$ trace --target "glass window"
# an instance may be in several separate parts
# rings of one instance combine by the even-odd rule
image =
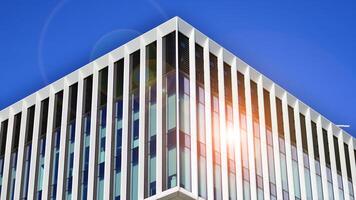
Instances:
[[[17,114],[16,114],[14,118],[13,135],[12,140],[12,144],[10,162],[10,171],[9,175],[10,181],[9,179],[8,195],[11,200],[14,198],[14,193],[16,177],[17,160],[18,150],[19,141],[21,122],[21,117],[22,113],[21,112]]]
[[[199,186],[198,190],[199,196],[204,197],[202,198],[207,198],[207,185],[206,154],[206,148],[205,115],[205,100],[204,77],[204,67],[203,48],[199,45],[195,43],[195,53],[196,75],[196,85],[197,99],[196,103],[197,111],[197,123],[198,145],[198,182]]]
[[[156,142],[157,126],[157,121],[156,117],[157,113],[157,101],[156,103],[157,95],[156,81],[157,77],[156,75],[157,73],[157,52],[156,41],[146,46],[146,78],[145,107],[146,111],[145,112],[145,142],[145,180],[146,180],[145,187],[145,198],[156,194],[156,150],[157,146]]]
[[[55,96],[55,102],[54,121],[55,123],[52,130],[53,130],[52,139],[51,161],[51,165],[50,170],[51,168],[50,177],[50,190],[49,188],[50,199],[56,199],[57,189],[58,174],[59,156],[60,144],[61,124],[62,113],[63,97],[63,91],[59,91]]]
[[[3,175],[4,158],[5,152],[6,142],[7,134],[8,124],[8,120],[4,120],[6,121],[1,122],[0,143],[0,194],[1,194]]]
[[[76,130],[75,129],[75,122],[77,103],[77,97],[78,85],[77,83],[69,87],[69,98],[68,117],[69,115],[67,126],[68,126],[67,130],[66,153],[66,169],[65,190],[65,199],[72,199],[72,188],[73,174],[74,156],[74,152],[75,134]]]
[[[190,90],[189,67],[189,38],[185,36],[181,33],[179,33],[178,38],[178,45],[179,77],[179,140],[180,148],[179,146],[180,154],[180,186],[184,188],[189,191],[191,191],[191,154],[190,121]]]
[[[224,77],[225,99],[225,103],[226,129],[225,131],[227,136],[227,146],[228,168],[228,177],[229,195],[229,199],[237,199],[236,182],[235,156],[235,145],[236,139],[235,134],[237,134],[233,129],[233,118],[232,95],[232,91],[231,70],[231,66],[226,63],[224,63]]]
[[[115,70],[114,83],[115,110],[114,119],[115,124],[114,133],[114,154],[113,175],[114,173],[113,180],[113,200],[117,200],[120,199],[121,193],[121,180],[122,146],[122,130],[123,108],[123,87],[124,65],[124,58],[114,63],[114,72]]]
[[[240,115],[239,116],[240,124],[241,144],[247,144],[248,142],[246,130],[247,125],[246,122],[246,113],[245,96],[245,92],[244,75],[238,71],[237,73],[238,85],[238,93],[239,111]],[[243,173],[243,191],[244,199],[250,199],[249,168],[249,161],[248,159],[249,155],[248,150],[248,146],[246,145],[241,145],[242,161]]]
[[[257,85],[254,81],[250,80],[251,89],[251,93],[252,113],[253,126],[255,157],[256,174],[257,190],[257,194],[258,199],[263,199],[263,188],[263,177],[262,169],[261,148],[260,138],[259,119],[259,111],[258,102]]]
[[[284,126],[283,117],[282,102],[280,98],[276,97],[275,96],[276,101],[277,121],[278,128],[279,142],[280,158],[281,170],[282,186],[283,194],[283,198],[287,198],[289,194],[288,181],[287,174],[286,157],[286,153],[284,135]]]
[[[105,153],[106,131],[106,125],[107,109],[106,105],[107,101],[107,96],[108,74],[108,67],[105,67],[105,68],[99,71],[99,84],[98,93],[99,97],[98,102],[98,119],[97,136],[98,134],[97,142],[96,147],[97,145],[96,168],[97,181],[96,188],[96,193],[97,199],[101,199],[103,198],[104,190],[104,185]]]
[[[24,166],[22,173],[22,182],[21,195],[21,199],[27,199],[28,186],[29,176],[30,166],[31,154],[31,150],[32,144],[31,146],[33,132],[34,118],[35,110],[35,106],[31,106],[29,109],[28,107],[27,118],[25,145],[23,166]]]
[[[163,116],[163,168],[162,172],[163,178],[163,190],[168,189],[177,186],[177,133],[176,126],[177,122],[176,113],[177,104],[176,89],[176,53],[175,49],[176,41],[176,32],[173,32],[163,37],[162,41],[163,79],[162,110]]]
[[[222,195],[221,172],[221,168],[220,141],[220,137],[219,114],[219,100],[218,95],[219,97],[218,90],[218,74],[217,57],[211,53],[209,54],[210,68],[211,99],[212,127],[213,150],[214,154],[213,161],[213,165],[214,171],[213,169],[214,185],[214,195],[215,199],[219,200],[222,199]]]
[[[88,180],[89,160],[90,137],[91,112],[92,96],[92,85],[93,77],[92,75],[84,79],[83,96],[83,103],[82,124],[82,130],[81,137],[82,143],[80,157],[81,161],[80,162],[80,197],[82,199],[87,199]]]
[[[129,135],[128,133],[129,139],[129,157],[128,155],[129,161],[129,182],[130,199],[135,200],[138,198],[137,187],[138,189],[138,162],[139,140],[139,100],[140,96],[139,92],[140,78],[140,51],[138,50],[130,55],[130,59],[129,63],[130,67],[129,88]]]
[[[45,148],[46,139],[47,127],[48,115],[49,97],[41,102],[40,120],[40,124],[39,131],[40,129],[39,136],[39,144],[37,152],[37,158],[38,158],[36,166],[35,193],[35,198],[33,199],[40,199],[42,198],[43,178],[44,168]]]

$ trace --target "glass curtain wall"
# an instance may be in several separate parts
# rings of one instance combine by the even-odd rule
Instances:
[[[327,198],[331,200],[334,199],[333,190],[333,182],[331,169],[330,156],[329,144],[328,140],[327,131],[328,130],[322,129],[323,137],[324,149],[326,165],[327,178],[328,184],[328,191],[329,197]]]
[[[258,101],[257,88],[257,84],[253,81],[251,79],[250,83],[251,87],[251,93],[252,113],[253,128],[254,140],[255,162],[256,168],[256,173],[257,193],[257,198],[260,199],[264,199],[263,186],[263,176],[262,169],[261,148],[260,131],[259,112]]]
[[[189,66],[189,38],[180,33],[178,35],[178,46],[179,82],[179,113],[178,111],[179,119],[179,134],[180,168],[180,186],[184,188],[189,191],[191,191],[191,147],[190,124],[190,89]]]
[[[239,110],[240,129],[241,139],[241,144],[248,144],[247,131],[246,113],[245,92],[244,76],[241,72],[237,72],[238,84],[238,88]],[[243,195],[244,200],[246,200],[250,199],[250,185],[249,164],[249,157],[248,146],[246,145],[241,145],[242,163],[243,188]]]
[[[0,198],[1,196],[1,191],[3,183],[3,178],[4,172],[3,174],[4,159],[6,143],[7,134],[8,126],[8,120],[4,120],[6,121],[1,122],[0,145]]]
[[[294,110],[291,106],[288,106],[288,114],[289,122],[290,134],[290,138],[292,157],[292,166],[293,176],[294,186],[295,198],[298,199],[296,200],[301,199],[300,181],[298,163],[298,156],[296,142],[296,131],[295,127]]]
[[[62,113],[63,99],[63,91],[61,91],[56,94],[55,95],[55,103],[54,118],[54,122],[52,132],[52,143],[51,156],[50,179],[50,183],[49,196],[51,200],[56,198],[57,191],[58,171],[59,159],[60,141]]]
[[[278,133],[279,137],[280,157],[281,171],[282,185],[283,195],[283,199],[289,199],[288,180],[287,172],[286,159],[286,152],[285,145],[283,117],[282,105],[282,101],[277,96],[276,98],[276,105],[277,117]]]
[[[318,199],[323,199],[323,192],[321,175],[320,160],[319,148],[318,143],[317,126],[315,122],[311,121],[312,129],[313,146],[315,163],[315,171],[316,175],[317,187]]]
[[[134,200],[138,200],[138,170],[139,148],[139,110],[140,106],[139,103],[140,95],[139,91],[140,81],[140,51],[138,50],[130,55],[129,66],[130,66],[129,87],[129,132],[128,136],[129,140],[128,157],[129,168],[128,170],[129,178],[128,185],[129,199]]]
[[[197,96],[196,94],[197,122],[197,126],[198,144],[197,142],[198,150],[198,185],[199,183],[198,192],[199,196],[203,198],[207,198],[207,183],[206,152],[206,133],[205,124],[206,126],[205,119],[205,100],[204,77],[204,67],[203,48],[199,45],[195,43],[195,54],[196,72],[195,77],[196,75],[196,88]]]
[[[83,103],[82,122],[81,139],[80,168],[79,173],[80,171],[80,185],[79,189],[80,199],[87,199],[88,181],[89,160],[90,140],[91,113],[92,99],[92,87],[93,77],[92,75],[84,79],[84,84]]]
[[[27,119],[25,145],[23,167],[22,175],[21,192],[20,198],[23,199],[27,199],[28,186],[29,178],[30,166],[32,142],[33,130],[34,124],[35,106],[33,106],[28,109],[27,115]]]
[[[337,173],[338,187],[339,191],[339,195],[340,199],[344,199],[344,190],[342,174],[341,169],[340,152],[339,148],[338,139],[336,136],[333,136],[333,140],[335,153],[336,163]]]
[[[120,200],[121,196],[121,174],[122,152],[122,129],[123,123],[122,125],[123,113],[123,87],[124,65],[124,59],[121,59],[114,64],[114,97],[115,107],[114,112],[115,110],[114,117],[115,117],[114,121],[115,125],[114,132],[114,152],[113,157],[114,155],[113,162],[113,200]]]
[[[224,63],[224,72],[225,104],[226,128],[227,142],[227,146],[228,168],[228,174],[229,196],[229,200],[233,200],[237,199],[236,183],[236,179],[235,156],[235,150],[236,134],[238,134],[233,131],[233,119],[232,96],[232,87],[231,72],[231,68],[228,64]]]
[[[42,199],[43,183],[44,168],[45,162],[45,153],[47,126],[48,118],[49,98],[47,98],[41,102],[40,124],[39,133],[39,143],[37,154],[36,173],[35,178],[36,176],[35,183],[35,195],[34,199],[40,200]]]
[[[270,188],[270,196],[272,200],[276,200],[277,198],[276,186],[275,165],[274,160],[273,139],[272,131],[271,112],[270,95],[268,91],[265,89],[263,89],[264,106],[265,116],[266,135],[267,141],[267,148],[268,166],[269,178],[270,184],[269,182]]]
[[[349,148],[347,144],[345,142],[344,144],[344,148],[346,164],[347,174],[348,186],[349,190],[349,194],[348,194],[351,200],[355,199],[354,198],[353,183],[351,169],[350,159]]]
[[[163,190],[171,188],[177,186],[177,128],[176,130],[177,122],[177,107],[176,84],[176,32],[173,32],[163,37],[162,41],[163,73],[163,91],[162,98],[163,128],[163,169],[162,173],[163,179]]]
[[[157,52],[156,41],[146,46],[146,73],[145,96],[146,94],[145,103],[145,142],[146,140],[145,149],[145,178],[146,182],[145,187],[145,198],[156,194],[156,169],[157,161],[156,156],[157,142],[156,138],[157,132],[157,100],[157,88],[156,83],[157,75]]]
[[[217,57],[211,53],[209,55],[210,69],[210,73],[211,95],[211,104],[212,124],[211,122],[212,128],[213,151],[213,166],[214,188],[214,199],[218,200],[222,199],[221,164],[220,130],[219,119],[219,104],[218,81],[218,74]]]
[[[97,149],[96,164],[96,174],[97,178],[96,187],[96,193],[97,199],[103,199],[104,185],[104,180],[105,158],[105,152],[106,130],[106,121],[107,105],[106,107],[107,101],[107,96],[108,74],[108,67],[105,67],[105,68],[99,71],[98,104],[98,117],[97,126],[98,124],[97,131],[97,141],[96,145]]]
[[[12,141],[11,153],[10,162],[10,167],[9,180],[8,195],[7,199],[9,199],[13,200],[14,198],[14,192],[16,177],[17,160],[18,150],[19,141],[21,122],[21,117],[22,113],[21,112],[17,114],[16,114],[14,118],[14,123]]]
[[[75,128],[76,120],[75,122],[76,117],[77,101],[77,97],[78,85],[77,83],[69,87],[69,100],[67,130],[66,152],[66,159],[65,157],[66,163],[66,167],[65,171],[66,171],[65,175],[66,177],[64,185],[65,190],[65,199],[69,200],[72,199],[72,190],[73,172],[74,156],[74,152],[75,132],[76,132]]]
[[[307,199],[312,199],[311,177],[310,170],[309,157],[307,141],[306,124],[304,115],[300,113],[300,124],[302,136],[302,141],[303,155],[304,167],[305,181],[306,195]]]

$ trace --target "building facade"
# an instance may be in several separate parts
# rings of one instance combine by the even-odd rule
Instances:
[[[170,20],[18,102],[0,111],[0,172],[1,200],[10,199],[122,199],[214,199],[218,200],[251,199],[355,199],[356,183],[356,139],[341,129],[197,30],[176,16]]]

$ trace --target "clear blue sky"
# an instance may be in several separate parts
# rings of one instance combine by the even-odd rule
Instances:
[[[0,110],[19,100],[130,40],[144,32],[177,15],[191,24],[280,85],[329,119],[337,124],[350,124],[351,128],[345,130],[356,137],[356,5],[355,1],[283,1],[246,1],[242,2],[236,1],[227,2],[217,1],[210,2],[202,1],[181,1],[177,2],[148,0],[143,2],[121,1],[55,1],[4,1],[0,3]]]

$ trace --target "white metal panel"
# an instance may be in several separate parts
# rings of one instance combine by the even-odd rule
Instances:
[[[47,130],[46,134],[45,159],[44,157],[45,163],[44,167],[43,182],[42,199],[48,199],[49,193],[50,177],[51,167],[50,169],[51,157],[52,157],[51,152],[52,146],[53,140],[52,142],[53,134],[54,113],[55,101],[55,92],[52,86],[50,89],[49,99],[48,114]]]
[[[282,105],[283,121],[284,123],[283,124],[285,140],[285,147],[287,170],[288,179],[289,195],[290,199],[295,199],[294,183],[293,178],[293,172],[291,147],[291,145],[290,140],[291,142],[289,118],[288,111],[287,97],[286,93],[284,93],[281,100],[282,100]]]
[[[12,141],[14,129],[14,115],[18,113],[13,113],[11,107],[9,111],[10,115],[8,123],[7,134],[5,150],[4,161],[3,168],[4,172],[3,174],[1,196],[1,200],[6,200],[8,197],[9,183],[10,181],[8,180],[12,177],[9,177],[10,173],[9,173],[11,161],[11,157]]]
[[[317,182],[316,178],[315,165],[314,153],[312,131],[311,120],[310,111],[308,108],[307,111],[305,115],[306,123],[307,139],[309,158],[310,173],[312,190],[313,199],[318,199]]]
[[[337,173],[336,163],[335,152],[334,148],[333,135],[332,124],[329,124],[328,131],[327,136],[328,134],[328,141],[330,153],[331,169],[333,182],[333,186],[334,198],[335,200],[339,200],[340,199],[338,186]]]
[[[139,104],[140,104],[139,109],[139,143],[139,156],[138,167],[139,165],[138,172],[138,199],[143,199],[144,197],[144,189],[145,185],[147,182],[145,179],[145,166],[145,144],[147,143],[145,135],[145,124],[146,118],[145,120],[146,106],[146,98],[145,94],[146,90],[145,91],[146,81],[146,50],[144,42],[142,38],[141,37],[140,46],[140,73]]]
[[[113,135],[113,127],[115,122],[113,122],[114,110],[114,102],[113,104],[114,95],[113,97],[114,91],[114,76],[115,72],[114,67],[114,61],[111,55],[109,55],[108,60],[106,64],[107,67],[108,65],[108,74],[107,97],[107,108],[106,125],[105,152],[105,157],[104,184],[104,194],[103,198],[106,199],[112,199],[112,177],[113,176],[112,169],[113,163],[112,165],[113,151],[114,138]]]
[[[22,174],[24,161],[23,162],[24,156],[25,143],[26,137],[26,133],[27,121],[28,105],[26,101],[24,101],[22,107],[21,123],[19,139],[18,143],[17,158],[16,175],[14,193],[13,195],[14,199],[19,199],[21,194],[22,177],[23,173]]]
[[[254,141],[255,143],[253,130],[252,111],[251,95],[250,78],[250,68],[248,68],[245,73],[244,76],[245,91],[246,109],[247,129],[248,147],[249,159],[250,187],[250,191],[251,199],[257,199],[256,179],[255,160],[255,156]]]
[[[218,62],[218,80],[219,102],[219,115],[220,139],[221,143],[220,144],[221,159],[222,187],[222,195],[223,199],[229,199],[229,189],[228,170],[227,161],[228,163],[227,152],[227,141],[226,135],[228,134],[226,130],[226,123],[225,106],[226,108],[225,101],[224,70],[223,56],[223,52],[222,49],[219,49],[219,53],[217,54]]]
[[[190,80],[190,124],[191,146],[191,167],[192,193],[197,196],[198,196],[198,150],[197,121],[197,109],[196,98],[197,94],[196,87],[196,74],[195,51],[195,32],[194,30],[190,30],[189,39],[189,66],[190,72],[189,70]]]
[[[68,132],[67,134],[68,118],[69,98],[69,86],[66,79],[65,78],[64,85],[63,101],[62,108],[61,124],[60,143],[59,159],[58,168],[57,191],[57,197],[55,198],[59,199],[63,198],[65,193],[64,186],[64,182],[66,179],[65,166],[67,159],[66,160],[66,155],[68,150],[66,149],[67,145],[67,138]]]
[[[78,88],[77,101],[76,122],[75,129],[76,133],[75,136],[74,153],[73,174],[72,195],[73,200],[75,200],[79,199],[79,188],[81,184],[80,181],[80,176],[81,170],[80,172],[81,161],[82,155],[80,155],[82,146],[82,133],[83,135],[82,126],[82,116],[83,110],[84,80],[81,72],[79,72],[78,76]]]
[[[274,157],[275,165],[276,185],[277,195],[277,199],[282,199],[283,195],[282,194],[282,188],[281,171],[280,158],[278,129],[277,122],[276,100],[275,97],[275,84],[272,84],[271,90],[270,93],[271,115],[272,128],[273,142]]]
[[[157,66],[157,111],[163,110],[163,90],[162,86],[163,84],[163,80],[162,59],[163,61],[162,54],[162,35],[160,29],[159,31],[158,29],[156,38],[157,40],[157,60],[156,58]],[[157,112],[157,145],[157,163],[163,163],[163,129],[162,131],[163,123],[163,113],[161,112]],[[163,186],[162,179],[162,173],[163,169],[161,164],[157,164],[156,173],[156,190],[157,194],[161,193],[162,191]]]
[[[212,120],[211,107],[211,92],[210,73],[209,53],[210,51],[209,44],[209,40],[207,37],[205,42],[203,51],[204,57],[204,83],[205,89],[204,87],[205,93],[205,119],[207,123],[206,124],[206,146],[207,154],[206,152],[207,164],[207,172],[211,172],[207,174],[207,183],[208,199],[214,199],[214,188],[213,167],[213,150],[212,145],[213,147],[212,134],[212,129],[211,124]]]
[[[96,172],[97,164],[96,160],[97,155],[96,155],[98,150],[97,147],[97,125],[98,103],[98,89],[99,73],[97,64],[94,63],[93,70],[92,96],[91,116],[90,127],[90,138],[89,157],[88,182],[88,186],[87,195],[89,199],[95,199],[96,197],[96,184],[97,176]]]
[[[298,159],[299,175],[301,191],[301,197],[302,199],[306,199],[306,192],[305,175],[304,164],[303,153],[302,140],[302,136],[300,122],[300,118],[299,101],[297,100],[296,104],[295,102],[294,113],[295,125],[296,133],[297,153]]]
[[[237,69],[237,63],[235,58],[232,65],[231,74],[232,86],[233,108],[233,127],[234,131],[233,131],[236,136],[235,147],[235,159],[236,173],[237,185],[236,183],[237,189],[237,195],[238,199],[243,199],[243,186],[242,177],[241,148],[242,147],[241,140],[241,136],[239,114],[239,107],[238,90]]]
[[[347,175],[346,162],[345,157],[343,132],[340,129],[339,134],[338,140],[339,154],[340,162],[342,175],[343,185],[344,192],[344,196],[345,200],[349,200],[350,199],[349,192],[348,179]]]
[[[326,163],[325,152],[323,138],[322,125],[321,121],[321,117],[319,116],[317,120],[317,134],[319,151],[320,161],[321,176],[323,189],[323,193],[324,198],[328,197],[330,192],[334,192],[328,190],[328,185]]]
[[[267,145],[266,129],[265,122],[265,116],[264,99],[263,88],[262,77],[261,75],[258,79],[257,84],[257,95],[258,99],[259,119],[260,136],[261,146],[261,159],[262,163],[263,179],[264,199],[269,199],[270,197],[269,176],[268,166]]]
[[[41,100],[40,96],[37,92],[36,95],[35,114],[34,119],[33,136],[32,140],[31,159],[31,165],[29,173],[28,193],[28,200],[33,200],[35,192],[35,188],[36,182],[35,184],[36,179],[37,169],[36,168],[38,160],[37,159],[38,155],[39,135],[40,120],[41,104]]]
[[[123,98],[123,124],[129,124],[128,113],[129,115],[129,73],[130,75],[129,68],[129,54],[126,48],[125,47],[124,60],[124,71]],[[122,151],[123,149],[122,155],[121,170],[127,171],[128,167],[128,138],[129,130],[128,126],[123,126],[122,129],[122,135],[123,133],[122,142]],[[121,176],[121,197],[122,199],[126,199],[128,195],[127,192],[127,182],[128,174],[126,173],[122,173]]]

